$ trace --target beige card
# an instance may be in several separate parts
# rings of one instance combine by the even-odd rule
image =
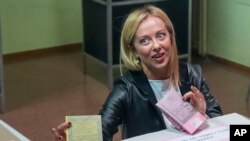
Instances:
[[[66,116],[66,121],[70,121],[72,123],[72,127],[70,128],[66,131],[67,137],[67,141],[102,141],[102,133],[101,116],[99,115],[78,115],[80,116],[74,115],[76,116]]]

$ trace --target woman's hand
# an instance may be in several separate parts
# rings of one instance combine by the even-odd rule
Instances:
[[[206,102],[203,95],[196,87],[192,86],[191,87],[191,91],[190,91],[185,94],[184,93],[183,100],[186,101],[187,99],[191,99],[190,100],[191,105],[201,113],[204,115],[206,114]]]
[[[57,128],[52,128],[52,132],[54,140],[55,141],[66,141],[66,135],[65,130],[71,127],[71,122],[64,122],[60,124],[60,126],[59,124]]]

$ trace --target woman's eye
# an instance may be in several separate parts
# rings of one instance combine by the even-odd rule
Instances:
[[[159,33],[157,36],[158,39],[160,40],[164,40],[166,36],[166,33]]]
[[[149,39],[145,38],[146,39],[141,39],[140,42],[140,44],[145,45],[149,44]]]

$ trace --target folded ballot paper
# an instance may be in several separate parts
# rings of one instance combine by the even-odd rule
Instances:
[[[194,134],[197,129],[198,129],[206,122],[207,118],[200,113],[200,112],[193,108],[193,106],[188,102],[182,100],[182,96],[180,94],[176,93],[170,93],[166,95],[156,104],[156,105],[168,119],[178,130],[185,131],[190,134]]]
[[[101,119],[100,115],[76,115],[72,116],[66,116],[66,121],[70,121],[72,125],[72,127],[67,130],[66,131],[66,140],[69,141],[102,141],[102,130]]]

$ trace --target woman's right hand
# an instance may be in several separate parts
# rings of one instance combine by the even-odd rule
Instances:
[[[64,122],[62,123],[55,128],[52,128],[52,132],[54,140],[55,141],[66,141],[66,134],[65,130],[71,127],[71,122]]]

